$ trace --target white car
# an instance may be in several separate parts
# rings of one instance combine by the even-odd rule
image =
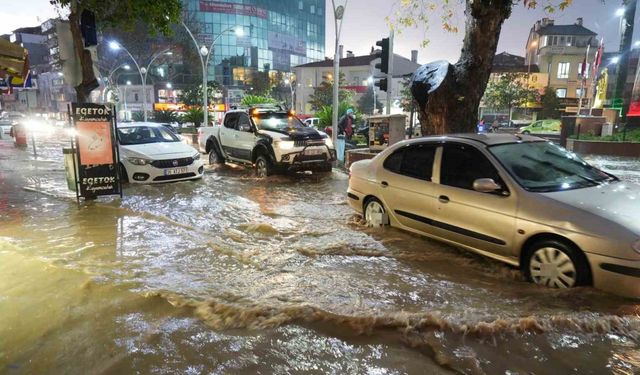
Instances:
[[[318,129],[320,125],[320,119],[316,117],[312,117],[314,118],[308,118],[304,120],[304,124],[311,127]]]
[[[183,143],[177,135],[161,124],[140,122],[120,123],[117,129],[121,172],[123,180],[135,183],[154,183],[172,181],[177,181],[202,178],[204,171],[203,162],[200,157],[200,153],[192,147]]]
[[[12,120],[6,119],[0,119],[0,139],[3,138],[9,138],[9,136],[13,122]]]
[[[278,106],[265,105],[243,110],[233,110],[226,113],[222,124],[211,127],[201,127],[198,131],[198,143],[201,150],[209,154],[209,164],[221,164],[227,161],[254,166],[259,177],[265,177],[279,172],[296,171],[331,172],[336,153],[331,140],[326,134],[303,124],[294,114]]]

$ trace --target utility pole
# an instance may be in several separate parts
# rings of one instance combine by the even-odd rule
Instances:
[[[393,60],[394,54],[393,50],[394,38],[394,31],[391,29],[389,37],[389,53],[388,62],[387,85],[386,108],[386,114],[389,115],[391,110],[392,95],[393,79]]]
[[[346,1],[344,6],[341,5],[337,7],[335,5],[335,0],[332,0],[332,4],[334,12],[335,32],[335,45],[333,67],[334,67],[333,78],[333,97],[332,120],[332,140],[334,145],[337,144],[339,100],[339,50],[340,36],[342,27],[342,23],[346,6],[348,0]]]
[[[625,97],[624,99],[626,82],[628,71],[629,61],[632,43],[637,0],[623,0],[622,8],[624,11],[621,17],[621,24],[620,31],[621,35],[620,48],[619,50],[620,54],[619,60],[617,66],[617,73],[615,89],[613,98],[622,101],[622,111],[621,116],[623,119],[628,111],[629,104]]]

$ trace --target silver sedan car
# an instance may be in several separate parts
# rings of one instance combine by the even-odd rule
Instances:
[[[640,186],[625,182],[588,164],[572,153],[540,138],[526,135],[492,134],[463,134],[443,137],[430,137],[401,142],[385,150],[371,160],[359,161],[351,166],[348,193],[349,205],[364,217],[370,226],[389,225],[446,242],[519,267],[527,279],[537,284],[560,288],[589,285],[624,296],[640,298]]]

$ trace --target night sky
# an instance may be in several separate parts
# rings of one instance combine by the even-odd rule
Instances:
[[[547,15],[541,10],[526,10],[521,4],[515,6],[512,17],[505,23],[497,52],[506,51],[513,54],[524,55],[524,47],[530,28],[537,19],[547,16],[555,19],[557,24],[571,24],[579,17],[584,17],[584,26],[604,37],[607,51],[618,50],[619,40],[618,32],[619,20],[615,15],[615,11],[621,4],[622,0],[606,0],[603,5],[602,0],[574,0],[572,6],[563,12]],[[388,34],[385,19],[391,12],[396,0],[348,0],[347,8],[341,38],[346,50],[351,50],[358,54],[368,53],[377,40]],[[425,35],[424,30],[406,30],[401,34],[396,36],[396,52],[409,57],[411,49],[419,49],[419,61],[423,63],[440,59],[457,60],[462,42],[462,30],[464,26],[464,15],[461,6],[455,22],[461,30],[458,34],[448,34],[443,31],[436,15],[426,36],[431,42],[425,49],[418,48]],[[57,15],[47,0],[0,0],[0,34],[7,33],[18,27],[38,25],[37,16],[42,21]],[[331,1],[327,0],[326,55],[332,56],[335,36],[331,8]],[[640,22],[636,16],[636,38],[640,39]],[[336,0],[336,4],[344,4],[344,0]],[[281,0],[296,3],[298,0]]]

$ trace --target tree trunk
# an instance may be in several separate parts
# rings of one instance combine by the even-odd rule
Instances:
[[[92,57],[90,51],[85,49],[80,26],[80,19],[81,9],[76,6],[72,6],[69,18],[70,29],[71,31],[75,53],[80,63],[82,75],[82,81],[75,88],[78,102],[83,103],[87,102],[91,91],[100,86],[94,74]]]
[[[466,17],[465,34],[460,60],[454,65],[441,62],[425,65],[417,71],[412,83],[412,93],[419,107],[419,115],[423,134],[441,134],[463,132],[474,132],[478,117],[477,111],[488,81],[502,26],[505,20],[510,16],[513,0],[467,0],[465,13]],[[430,83],[418,80],[430,78],[441,82],[435,87]]]

